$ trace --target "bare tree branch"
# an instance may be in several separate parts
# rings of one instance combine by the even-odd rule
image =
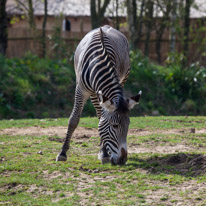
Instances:
[[[29,9],[26,7],[24,3],[21,2],[23,1],[17,0],[14,1],[16,2],[18,6],[22,7],[27,13]]]
[[[91,21],[92,27],[93,29],[98,27],[101,26],[102,23],[104,18],[104,14],[108,5],[110,2],[110,0],[104,0],[103,6],[101,8],[100,1],[98,0],[97,4],[98,2],[98,11],[96,11],[96,0],[90,0],[90,4],[91,16]]]

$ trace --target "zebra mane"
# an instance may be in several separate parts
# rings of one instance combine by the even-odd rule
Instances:
[[[106,55],[111,59],[110,54],[108,53],[104,43],[104,36],[101,26],[100,29],[100,38],[102,46],[105,51]]]
[[[129,111],[129,108],[128,103],[124,98],[123,96],[120,96],[119,99],[117,106],[117,111],[119,111],[125,113]]]
[[[105,48],[103,38],[103,32],[101,27],[99,28],[100,30],[100,38],[103,48]]]
[[[119,82],[119,77],[118,77],[116,69],[114,69],[113,77],[117,82],[118,85],[119,83],[119,94],[117,99],[116,104],[117,109],[116,110],[124,113],[128,112],[129,109],[127,101],[126,102],[123,96],[123,89],[120,83]],[[113,62],[109,52],[107,51],[104,41],[104,33],[101,27],[99,28],[100,30],[100,38],[103,49],[104,49],[107,56],[111,61],[112,62]],[[115,64],[114,62],[114,66],[115,68]]]

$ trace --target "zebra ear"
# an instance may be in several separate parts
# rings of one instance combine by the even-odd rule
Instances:
[[[107,98],[108,97],[103,96],[101,91],[100,90],[98,94],[99,96],[100,102],[100,106],[105,109],[109,111],[109,112],[113,112],[116,108],[113,102]]]
[[[139,103],[139,100],[141,96],[142,92],[143,91],[139,91],[139,93],[135,96],[128,99],[127,99],[129,107],[129,109],[133,109],[135,105]]]

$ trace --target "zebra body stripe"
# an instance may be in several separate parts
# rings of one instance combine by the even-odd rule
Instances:
[[[109,26],[106,26],[93,30],[86,35],[79,44],[75,52],[74,61],[76,77],[75,103],[70,117],[68,129],[65,141],[63,145],[61,153],[57,156],[57,160],[66,160],[66,153],[69,148],[69,144],[72,134],[77,126],[82,112],[83,107],[89,96],[96,110],[98,118],[100,119],[99,126],[99,133],[101,137],[101,156],[102,158],[110,156],[110,160],[114,163],[121,164],[121,161],[126,162],[127,151],[126,150],[126,138],[129,122],[129,118],[127,113],[128,104],[124,97],[123,87],[130,72],[129,54],[128,43],[126,37],[118,31]],[[100,93],[109,104],[113,104],[116,109],[112,112],[107,111],[107,109],[103,108],[104,104],[102,101],[100,104]]]

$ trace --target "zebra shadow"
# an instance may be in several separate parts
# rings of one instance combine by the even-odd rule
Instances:
[[[158,174],[162,173],[169,174],[176,174],[181,175],[187,177],[193,177],[200,176],[206,174],[206,155],[200,154],[199,154],[177,153],[176,154],[158,155],[156,155],[152,157],[144,159],[138,158],[138,156],[128,158],[128,162],[126,165],[127,167],[131,167],[134,169],[140,168],[147,171],[149,173]]]

